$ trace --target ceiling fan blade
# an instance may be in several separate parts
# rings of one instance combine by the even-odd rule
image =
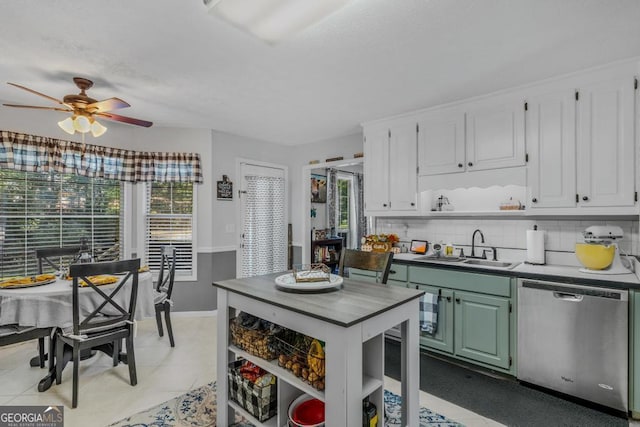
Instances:
[[[154,123],[147,121],[109,113],[105,113],[101,112],[99,113],[95,113],[95,115],[111,120],[141,126],[146,127],[150,127]]]
[[[15,87],[19,88],[37,95],[41,96],[59,104],[64,105],[63,101],[44,94],[31,89],[14,83],[7,82],[7,84],[11,85]]]
[[[130,107],[130,104],[118,98],[113,97],[115,98],[111,98],[95,102],[96,103],[88,104],[85,108],[88,110],[95,109],[95,112],[104,112],[123,108]]]
[[[73,112],[73,110],[71,109],[67,109],[55,107],[51,107],[33,106],[27,105],[7,104],[3,104],[4,106],[22,108],[37,109],[48,110],[52,110],[66,112]]]

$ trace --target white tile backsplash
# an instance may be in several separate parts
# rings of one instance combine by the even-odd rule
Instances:
[[[480,229],[485,237],[485,247],[498,247],[500,254],[510,254],[509,258],[516,260],[518,256],[524,260],[526,247],[526,230],[531,229],[538,224],[538,229],[546,231],[545,248],[550,259],[570,260],[574,258],[575,243],[582,242],[582,231],[592,225],[616,225],[623,229],[624,237],[619,243],[621,250],[629,254],[640,255],[639,228],[638,221],[628,220],[586,220],[564,219],[536,220],[520,218],[498,218],[486,219],[450,218],[448,219],[386,218],[377,220],[376,233],[396,233],[402,241],[409,241],[413,239],[425,239],[431,242],[451,243],[458,246],[470,246],[474,229]],[[548,252],[559,252],[554,255]]]

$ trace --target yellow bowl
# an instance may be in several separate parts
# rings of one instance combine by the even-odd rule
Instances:
[[[584,243],[576,243],[575,248],[575,252],[576,256],[583,266],[592,270],[601,270],[610,266],[613,261],[615,253],[615,245],[609,245],[592,244]]]

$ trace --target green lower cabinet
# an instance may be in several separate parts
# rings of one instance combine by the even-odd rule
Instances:
[[[456,291],[454,297],[455,337],[454,350],[456,355],[462,357],[506,369],[510,367],[509,347],[510,341],[510,329],[509,300],[505,298],[482,295],[471,293]]]
[[[453,291],[425,285],[416,285],[417,288],[426,292],[437,295],[439,294],[438,305],[437,327],[435,335],[431,335],[421,332],[420,339],[421,345],[452,354],[454,349],[454,328]]]

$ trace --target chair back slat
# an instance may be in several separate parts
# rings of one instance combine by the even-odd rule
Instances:
[[[73,280],[73,292],[72,296],[73,312],[73,335],[79,335],[96,330],[104,330],[111,326],[132,320],[137,300],[138,284],[138,270],[140,266],[140,259],[133,259],[120,261],[76,264],[71,265],[69,273]],[[109,294],[90,281],[89,276],[118,273],[127,273],[115,288],[109,290]],[[79,305],[80,280],[83,280],[87,285],[82,292],[94,292],[98,295],[95,300],[99,301],[97,308],[86,315]],[[125,289],[127,283],[131,284],[128,299]],[[116,299],[125,302],[120,303]],[[110,311],[104,309],[108,307]]]
[[[339,265],[339,275],[344,276],[344,272],[345,268],[355,268],[380,273],[380,283],[386,284],[388,278],[393,256],[393,252],[368,252],[349,249],[343,249],[341,255]]]
[[[171,298],[172,290],[174,285],[176,265],[176,248],[173,246],[161,246],[161,265],[156,286],[156,291],[166,293],[168,298]]]

